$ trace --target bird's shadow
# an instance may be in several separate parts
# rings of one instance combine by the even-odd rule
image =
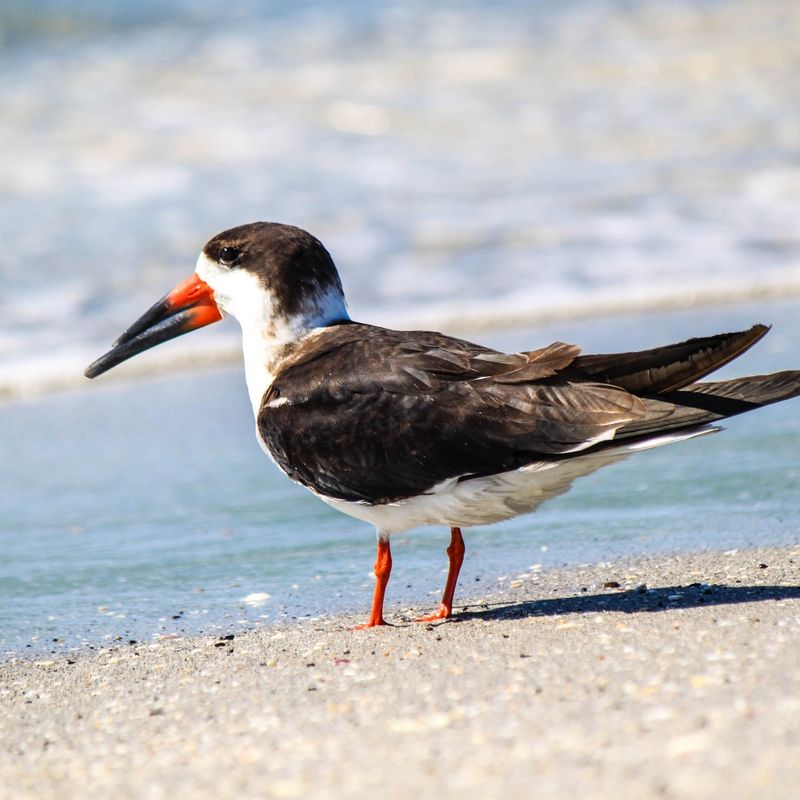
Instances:
[[[451,619],[464,621],[475,619],[496,620],[583,613],[614,612],[622,613],[659,612],[669,610],[755,602],[800,599],[800,586],[774,585],[759,585],[737,586],[693,583],[688,585],[652,588],[639,587],[635,589],[534,600],[515,603],[490,603],[467,604]]]

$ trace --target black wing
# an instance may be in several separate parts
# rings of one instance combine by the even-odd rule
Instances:
[[[387,503],[425,492],[444,480],[505,472],[536,461],[555,459],[610,446],[610,439],[630,441],[701,426],[735,414],[800,394],[800,373],[792,372],[713,383],[694,382],[746,350],[769,330],[760,324],[747,331],[697,339],[648,351],[580,357],[578,347],[559,343],[529,353],[505,354],[433,332],[398,332],[350,322],[331,328],[292,352],[263,400],[258,419],[259,434],[280,466],[296,480],[325,495],[343,500]]]
[[[578,347],[557,343],[530,353],[504,354],[436,333],[391,331],[353,323],[328,329],[281,371],[263,401],[258,420],[259,434],[277,462],[292,478],[329,497],[373,503],[390,502],[428,491],[436,484],[451,478],[502,472],[548,456],[576,452],[613,436],[616,429],[644,415],[643,402],[622,388],[587,380],[572,380],[559,376],[578,356]]]

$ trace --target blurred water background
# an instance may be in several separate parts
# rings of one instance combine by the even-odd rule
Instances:
[[[0,639],[8,650],[155,633],[309,614],[368,605],[371,532],[289,485],[258,452],[239,368],[175,376],[175,368],[235,364],[239,357],[237,327],[230,320],[140,357],[82,392],[51,393],[83,386],[82,368],[158,297],[188,273],[204,240],[226,227],[261,218],[299,224],[321,237],[338,262],[354,318],[400,327],[431,326],[512,349],[537,346],[557,337],[594,349],[629,349],[762,321],[782,323],[747,363],[748,370],[791,367],[800,273],[800,6],[793,0],[396,2],[209,2],[84,0],[6,0],[0,7],[0,392],[0,549]],[[736,422],[726,435],[648,455],[600,474],[542,512],[475,535],[473,569],[487,581],[530,565],[603,558],[637,549],[737,546],[797,538],[797,424],[791,405]],[[410,600],[440,585],[442,532],[425,532],[399,544],[393,599]],[[270,594],[260,607],[241,602],[249,594]]]

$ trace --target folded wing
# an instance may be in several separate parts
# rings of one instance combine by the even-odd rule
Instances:
[[[799,393],[798,373],[705,384],[696,381],[743,352],[767,333],[765,326],[635,353],[581,356],[578,347],[558,342],[536,351],[508,355],[436,333],[394,331],[353,323],[336,326],[290,355],[263,401],[257,424],[262,441],[286,474],[321,494],[343,500],[386,503],[431,491],[444,481],[492,475],[550,459],[561,460],[613,445],[612,440],[633,440],[701,426],[741,411]]]

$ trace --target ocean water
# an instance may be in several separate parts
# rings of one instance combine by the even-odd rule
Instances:
[[[800,87],[797,80],[800,7],[794,0],[667,2],[660,0],[409,2],[249,2],[211,3],[74,0],[5,1],[0,8],[0,454],[0,650],[13,653],[201,630],[220,630],[369,606],[373,541],[368,527],[335,513],[278,474],[256,446],[239,361],[237,328],[230,320],[145,354],[89,385],[81,371],[145,308],[191,271],[202,242],[223,228],[260,218],[296,223],[319,235],[338,262],[354,319],[403,327],[430,326],[514,350],[561,339],[598,351],[644,347],[767,320],[776,330],[734,372],[795,368],[800,270]],[[483,589],[532,566],[606,559],[624,553],[797,541],[797,403],[733,421],[725,434],[644,455],[595,475],[536,514],[470,535],[462,585]],[[391,609],[439,599],[447,532],[432,529],[396,538]]]

